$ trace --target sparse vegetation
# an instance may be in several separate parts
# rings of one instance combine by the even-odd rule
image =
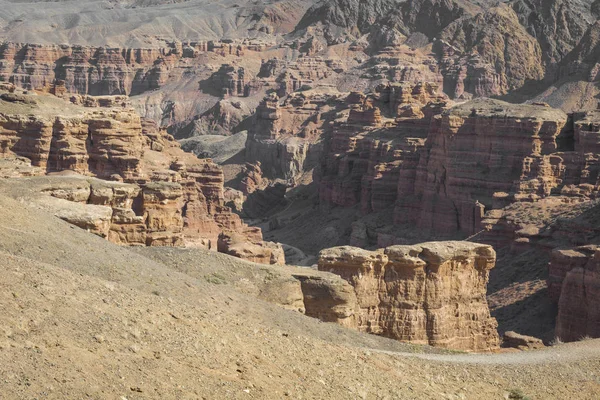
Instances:
[[[509,391],[509,394],[508,399],[513,400],[531,400],[531,398],[525,395],[521,389],[513,389]]]
[[[205,275],[205,280],[209,283],[217,285],[227,284],[227,279],[218,273],[214,272],[209,275]]]
[[[550,343],[551,346],[555,346],[560,345],[564,343],[561,339],[561,338],[557,336],[557,337],[554,338]]]

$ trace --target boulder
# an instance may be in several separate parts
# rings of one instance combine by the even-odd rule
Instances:
[[[517,333],[513,331],[504,332],[502,345],[505,347],[510,347],[519,349],[524,350],[535,349],[539,349],[545,347],[544,343],[541,339],[530,336],[522,335]]]

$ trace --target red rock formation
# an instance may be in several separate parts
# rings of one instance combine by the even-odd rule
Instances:
[[[441,72],[444,77],[443,84],[444,92],[452,94],[452,97],[458,99],[470,99],[473,97],[488,97],[501,95],[507,91],[506,87],[506,83],[492,65],[483,61],[478,53],[464,54],[459,50],[442,40],[435,43],[438,52],[441,56],[440,66]]]
[[[248,94],[246,86],[248,82],[247,82],[244,67],[237,67],[227,64],[223,64],[220,69],[211,76],[212,83],[215,88],[220,89],[223,97],[238,96],[247,96]]]
[[[270,179],[284,179],[290,181],[294,180],[306,171],[310,170],[318,164],[322,150],[322,145],[319,140],[329,128],[329,122],[334,116],[335,104],[341,105],[336,96],[317,93],[307,92],[288,97],[284,103],[280,105],[278,96],[272,93],[264,99],[256,110],[252,127],[248,133],[248,139],[246,143],[246,159],[260,162],[263,175]]]
[[[270,250],[272,245],[263,245],[261,229],[249,227],[224,204],[224,176],[220,167],[208,159],[199,159],[188,153],[183,152],[173,137],[158,129],[155,123],[141,119],[132,108],[123,106],[120,99],[98,98],[92,102],[78,96],[75,101],[86,106],[66,103],[52,96],[36,96],[36,114],[31,114],[31,104],[13,102],[9,112],[0,113],[0,148],[5,156],[14,154],[29,158],[34,166],[40,167],[49,172],[72,171],[105,179],[117,180],[138,185],[134,190],[121,194],[122,189],[106,189],[106,193],[92,190],[82,201],[108,212],[107,218],[85,218],[78,224],[120,244],[163,246],[177,246],[185,243],[216,248],[219,235],[225,231]],[[80,212],[74,217],[65,214],[65,219],[78,220]],[[281,262],[281,255],[271,257],[274,262]],[[57,116],[55,106],[60,106],[61,115]],[[270,257],[261,260],[270,262]]]
[[[347,207],[360,203],[363,212],[378,211],[395,204],[397,197],[412,193],[420,149],[424,146],[431,118],[447,101],[434,84],[412,84],[404,83],[378,87],[379,94],[377,98],[362,97],[355,93],[350,95],[346,100],[352,106],[347,121],[334,126],[329,152],[322,168],[322,175],[320,179],[320,199],[322,203]],[[383,115],[395,117],[384,120]]]
[[[250,242],[246,236],[241,235],[234,233],[230,234],[226,233],[221,233],[218,242],[218,251],[224,253],[246,260],[263,264],[272,264],[285,265],[285,257],[283,249],[280,244],[269,242]]]
[[[224,57],[230,55],[243,57],[245,49],[264,50],[260,44],[207,42],[174,42],[160,48],[122,48],[56,45],[41,45],[22,43],[4,43],[0,48],[0,78],[5,82],[9,82],[26,89],[50,89],[56,94],[74,93],[96,95],[124,95],[137,94],[162,87],[171,77],[168,75],[178,68],[185,69],[202,53],[214,53]],[[230,95],[244,95],[243,68],[237,72],[239,76],[235,79],[220,86]]]
[[[322,80],[335,77],[344,70],[339,60],[327,59],[320,57],[300,57],[295,61],[291,62],[275,58],[263,61],[258,77],[264,82],[277,87],[277,94],[281,97],[291,94],[304,88],[311,88]]]
[[[500,192],[510,193],[517,198],[530,199],[546,196],[559,184],[559,169],[554,167],[557,161],[549,154],[557,150],[556,139],[567,122],[567,117],[564,113],[541,106],[512,106],[506,103],[489,100],[477,100],[456,107],[436,118],[432,123],[426,146],[420,158],[415,184],[414,196],[399,197],[395,219],[395,223],[412,223],[424,230],[449,233],[459,231],[471,234],[479,231],[485,209],[493,207],[493,194]]]
[[[488,350],[496,348],[499,342],[495,320],[490,316],[485,296],[489,270],[494,267],[496,256],[491,246],[462,242],[435,242],[412,246],[393,246],[384,250],[368,251],[350,247],[340,247],[321,251],[319,262],[319,270],[331,272],[339,275],[353,286],[358,304],[354,326],[359,330],[410,342],[463,350]]]
[[[551,293],[553,300],[558,301],[558,314],[556,324],[556,336],[564,341],[576,341],[586,337],[600,338],[600,249],[596,246],[588,246],[570,250],[558,250],[553,253],[550,265],[550,276],[549,281]]]
[[[247,163],[242,171],[243,177],[240,184],[240,189],[244,195],[248,195],[254,192],[261,187],[263,183],[263,179],[260,160],[253,163]]]
[[[164,182],[151,182],[143,186],[142,193],[143,196],[142,207],[147,226],[147,235],[146,244],[150,246],[179,246],[183,244],[183,229],[182,206],[180,202],[183,196],[183,189],[178,183]]]

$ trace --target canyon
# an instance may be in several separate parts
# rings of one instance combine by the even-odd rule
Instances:
[[[0,206],[0,250],[14,279],[4,303],[11,309],[23,291],[32,303],[34,288],[54,298],[55,288],[36,283],[26,290],[19,285],[19,266],[53,277],[62,273],[72,282],[86,281],[102,298],[79,291],[77,295],[104,302],[97,309],[113,307],[107,291],[118,293],[117,308],[129,302],[131,332],[119,337],[89,326],[67,311],[92,340],[91,353],[109,351],[151,361],[167,358],[173,367],[186,357],[173,360],[147,335],[164,331],[165,348],[185,348],[208,363],[193,371],[231,384],[183,394],[158,385],[151,396],[182,398],[217,392],[229,399],[256,393],[261,397],[335,397],[338,393],[294,386],[281,393],[257,376],[282,376],[278,369],[265,366],[274,355],[260,339],[280,347],[277,358],[325,346],[332,354],[350,344],[361,373],[391,356],[412,366],[399,352],[420,352],[436,361],[448,351],[500,353],[497,365],[526,365],[537,356],[545,369],[545,354],[561,354],[561,342],[577,342],[593,359],[595,341],[582,340],[600,337],[599,291],[600,287],[600,133],[598,43],[600,2],[592,0],[479,0],[275,1],[137,0],[54,2],[31,0],[8,4],[0,17]],[[369,382],[344,380],[350,398],[395,398],[373,374]],[[0,352],[21,344],[16,336],[35,337],[36,329],[15,333],[9,328],[0,339]],[[497,395],[520,399],[507,387],[478,391],[473,398]],[[231,356],[233,346],[243,350],[241,331],[248,337],[253,356]],[[432,398],[467,398],[422,388],[407,399],[426,393]],[[128,381],[123,397],[145,392],[144,383]],[[148,317],[132,316],[138,303],[159,313]],[[591,383],[574,373],[590,393],[597,393],[597,382]],[[310,372],[323,383],[331,377],[320,369]],[[22,344],[45,352],[49,346]]]

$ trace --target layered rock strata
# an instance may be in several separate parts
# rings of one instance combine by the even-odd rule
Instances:
[[[342,247],[323,250],[319,258],[318,269],[339,275],[352,285],[358,302],[354,325],[359,330],[410,342],[463,350],[488,350],[496,348],[499,342],[495,321],[490,315],[486,300],[486,290],[489,272],[495,265],[496,255],[491,246],[465,242],[434,242],[411,246],[394,246],[376,251],[368,251],[350,247]]]
[[[160,130],[154,122],[142,119],[132,108],[115,98],[75,99],[77,104],[69,104],[52,96],[24,96],[37,102],[33,113],[30,104],[0,100],[0,154],[10,157],[15,155],[28,158],[33,166],[49,173],[67,171],[132,184],[135,188],[126,193],[112,194],[92,191],[87,199],[76,200],[91,205],[108,207],[107,219],[96,227],[85,227],[119,244],[162,246],[198,245],[216,249],[219,237],[223,233],[239,235],[259,247],[263,245],[261,229],[249,227],[224,204],[224,177],[221,168],[209,159],[200,159],[182,151],[173,137]],[[283,253],[275,244],[260,250],[262,261],[271,260],[271,253]],[[281,258],[274,255],[273,260],[280,263]]]
[[[318,165],[322,152],[321,138],[329,131],[329,123],[334,116],[336,108],[343,105],[337,95],[309,92],[296,94],[281,101],[277,95],[273,93],[266,97],[260,104],[255,113],[252,127],[249,131],[245,151],[246,160],[260,161],[260,167],[264,176],[270,179],[283,179],[292,182],[305,172],[310,170]]]
[[[347,119],[336,121],[328,148],[329,152],[321,167],[320,186],[320,203],[347,207],[359,204],[364,212],[379,211],[393,205],[399,196],[412,192],[421,149],[424,145],[432,116],[440,111],[448,102],[447,98],[439,92],[439,87],[433,83],[411,84],[406,83],[380,86],[375,96],[366,96],[360,93],[351,93],[346,99],[350,109]]]
[[[395,223],[411,223],[429,231],[476,233],[480,228],[485,211],[494,207],[494,193],[509,193],[513,200],[541,198],[550,194],[560,183],[561,159],[552,155],[557,151],[556,140],[567,123],[567,114],[542,106],[513,106],[506,103],[483,99],[473,101],[450,109],[432,120],[426,146],[420,157],[415,182],[413,196],[400,196],[396,208]]]
[[[238,43],[225,43],[214,41],[202,42],[173,42],[157,48],[127,48],[57,45],[42,45],[27,43],[13,43],[7,42],[0,46],[0,80],[27,89],[52,89],[56,94],[69,93],[96,95],[132,95],[159,88],[175,75],[188,71],[196,65],[199,57],[204,54],[214,54],[223,57],[229,56],[242,57],[246,51],[257,52],[264,50],[264,44],[259,41],[242,41]],[[231,74],[231,78],[219,83],[226,95],[244,95],[243,68],[240,73],[241,80]],[[234,72],[229,65],[216,77],[225,77]],[[236,85],[241,82],[241,87]]]

